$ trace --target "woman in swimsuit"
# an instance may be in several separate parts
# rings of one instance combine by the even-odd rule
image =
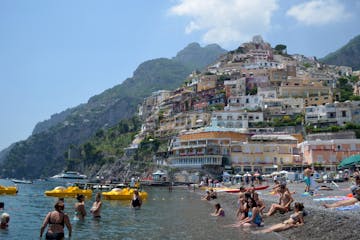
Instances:
[[[260,215],[259,210],[254,199],[250,197],[247,200],[248,216],[244,219],[240,221],[236,224],[230,225],[232,227],[238,227],[242,226],[247,227],[257,226],[261,226],[262,222],[262,219]]]
[[[355,181],[356,185],[355,185],[350,188],[352,192],[353,197],[352,198],[340,201],[330,204],[324,204],[322,205],[326,208],[335,208],[344,206],[348,206],[353,205],[356,203],[360,202],[360,176],[356,176],[355,179]]]
[[[142,204],[142,200],[139,194],[138,190],[134,190],[133,199],[131,201],[131,205],[133,208],[140,209]]]
[[[238,220],[242,220],[246,218],[247,216],[248,211],[247,206],[247,202],[245,197],[245,193],[243,192],[242,191],[239,195],[238,205],[238,209],[236,214],[236,218],[237,216]]]
[[[46,239],[56,240],[60,240],[64,239],[64,226],[66,225],[67,228],[69,233],[69,237],[71,237],[72,232],[72,228],[68,215],[63,212],[64,210],[64,204],[62,201],[58,201],[54,206],[55,210],[51,212],[49,212],[45,218],[45,219],[41,228],[40,234],[40,238],[42,238],[45,228],[49,225],[46,235]]]
[[[277,232],[289,229],[290,228],[302,225],[304,224],[303,213],[303,211],[304,207],[302,203],[296,202],[294,205],[294,213],[290,215],[290,218],[281,223],[277,224],[274,225],[266,229],[259,231],[262,233]]]
[[[215,216],[219,216],[224,217],[225,215],[225,213],[223,209],[222,209],[220,204],[218,203],[216,203],[215,206],[215,212],[210,215]]]
[[[92,214],[94,218],[101,218],[101,209],[102,205],[101,198],[101,193],[98,192],[96,195],[96,198],[94,203],[93,204],[91,209],[90,210],[90,211]]]
[[[75,218],[78,220],[84,220],[85,216],[86,216],[85,203],[84,204],[85,196],[81,194],[76,196],[78,201],[79,202],[75,203]]]

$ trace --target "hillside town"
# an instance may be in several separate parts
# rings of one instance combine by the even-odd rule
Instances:
[[[360,153],[360,141],[353,130],[360,124],[360,101],[344,100],[339,89],[339,79],[359,77],[359,72],[353,72],[350,67],[325,65],[315,59],[296,54],[291,56],[287,54],[285,45],[277,45],[274,49],[259,36],[255,36],[251,42],[242,44],[239,48],[221,57],[219,61],[209,66],[203,72],[195,71],[189,75],[182,86],[173,91],[163,90],[155,92],[145,100],[139,110],[139,114],[144,122],[140,133],[127,150],[129,152],[137,148],[139,143],[146,138],[158,139],[167,142],[167,146],[158,150],[153,160],[159,166],[174,168],[188,172],[196,172],[203,168],[210,172],[221,173],[225,171],[235,174],[239,174],[259,172],[264,174],[282,170],[300,172],[307,166],[312,166],[319,171],[335,171],[340,162],[347,157]],[[354,96],[359,96],[360,90],[355,81],[350,82]],[[176,179],[186,181],[193,181],[190,179]]]

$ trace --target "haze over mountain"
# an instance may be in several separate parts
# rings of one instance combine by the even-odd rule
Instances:
[[[320,59],[320,61],[325,63],[327,64],[338,65],[349,66],[353,68],[353,70],[360,70],[360,34],[349,41],[347,44],[336,51],[325,56],[324,58]]]
[[[126,119],[131,117],[136,113],[138,105],[148,96],[153,92],[162,89],[170,90],[174,89],[183,83],[184,79],[195,69],[202,69],[207,65],[214,62],[218,57],[227,51],[214,44],[203,47],[196,43],[192,43],[182,50],[173,59],[161,58],[147,61],[139,65],[131,78],[126,79],[123,83],[113,87],[96,96],[91,97],[87,103],[63,111],[63,112],[52,115],[50,119],[39,123],[35,127],[32,134],[27,140],[18,142],[0,153],[0,163],[3,170],[2,174],[6,176],[35,178],[40,177],[45,177],[54,174],[63,169],[67,151],[72,146],[80,144],[85,141],[99,130],[108,128],[116,124],[122,119]]]

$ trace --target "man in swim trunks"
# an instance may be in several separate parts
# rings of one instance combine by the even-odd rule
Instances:
[[[304,171],[304,181],[306,186],[305,187],[305,192],[310,192],[311,179],[311,175],[313,172],[312,168],[311,167],[307,167]]]

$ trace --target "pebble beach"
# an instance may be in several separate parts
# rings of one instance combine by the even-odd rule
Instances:
[[[322,198],[337,196],[347,196],[350,192],[349,187],[353,184],[350,182],[345,183],[337,183],[338,187],[332,184],[319,184],[319,186],[326,185],[334,190],[318,190],[313,196],[304,194],[304,183],[292,183],[288,184],[289,191],[296,191],[293,195],[294,201],[302,202],[308,215],[304,218],[305,224],[301,226],[277,233],[270,233],[272,239],[301,239],[305,240],[314,239],[320,240],[331,239],[339,239],[354,240],[360,238],[360,204],[349,210],[343,209],[326,209],[321,205],[325,203],[331,203],[334,201],[317,201]],[[232,218],[235,223],[235,217],[237,205],[238,194],[219,193],[218,198],[212,202],[219,202],[225,211],[228,218]],[[272,216],[264,218],[264,228],[288,219],[291,213],[282,214],[278,213]],[[269,189],[257,192],[264,201],[266,205],[265,213],[272,203],[278,202],[278,196],[270,193]]]

